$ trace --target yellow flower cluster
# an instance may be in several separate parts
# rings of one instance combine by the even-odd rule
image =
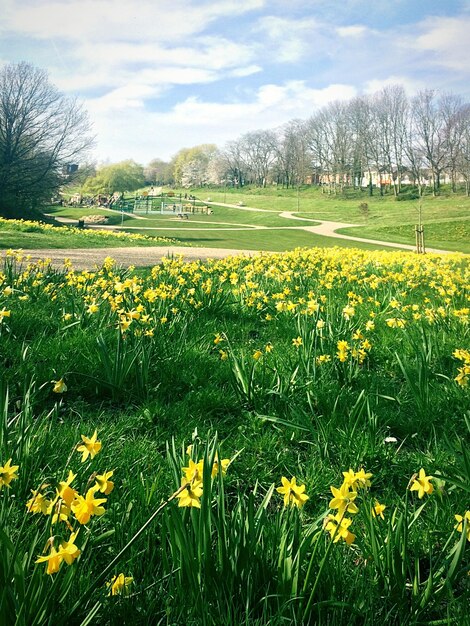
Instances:
[[[72,524],[73,519],[81,525],[87,524],[93,516],[102,516],[105,512],[106,499],[98,495],[108,495],[114,490],[114,483],[110,480],[113,475],[113,471],[106,471],[102,474],[93,474],[94,484],[88,488],[84,496],[80,495],[72,485],[77,475],[69,470],[67,479],[59,482],[54,493],[50,495],[49,484],[43,484],[36,490],[31,490],[32,496],[26,503],[27,511],[33,514],[41,514],[50,517],[52,526],[62,521],[67,526],[71,533],[70,537],[67,542],[61,538],[58,542],[56,536],[51,537],[48,542],[50,551],[48,555],[38,557],[36,563],[47,563],[46,574],[53,574],[59,571],[61,565],[64,561],[70,566],[79,555],[80,551],[75,543],[79,530],[75,531]],[[77,451],[82,453],[82,462],[86,461],[90,455],[91,460],[101,449],[101,442],[97,441],[97,432],[95,431],[92,437],[81,436],[83,444],[76,446]]]
[[[284,476],[281,478],[282,486],[276,488],[277,492],[284,496],[284,507],[295,506],[300,509],[310,497],[305,494],[305,485],[297,485],[295,477],[292,477],[290,481]]]
[[[462,366],[458,368],[458,374],[455,378],[455,381],[462,387],[467,387],[470,377],[470,350],[456,349],[453,354],[454,357],[463,362]]]
[[[333,496],[329,503],[329,508],[338,511],[333,515],[328,515],[325,519],[325,530],[329,532],[334,542],[338,542],[342,538],[349,546],[353,543],[356,536],[348,529],[354,521],[350,518],[346,517],[346,513],[353,514],[357,514],[359,510],[355,502],[358,494],[358,489],[366,489],[371,486],[371,480],[372,474],[368,473],[362,468],[357,473],[350,468],[347,472],[343,472],[343,482],[339,489],[331,485],[330,489]],[[372,513],[379,514],[385,509],[384,505],[377,504]]]
[[[203,493],[203,482],[204,460],[200,460],[196,463],[192,458],[189,458],[188,465],[182,468],[181,489],[176,496],[179,500],[178,507],[201,508],[201,504],[200,500]],[[212,466],[211,471],[211,479],[215,478],[220,471],[224,476],[230,463],[230,459],[223,459],[221,460],[217,457]],[[192,450],[191,445],[187,451],[190,456]]]
[[[127,241],[149,241],[168,244],[176,243],[173,239],[162,237],[156,237],[134,233],[130,233],[123,231],[117,231],[102,229],[85,229],[85,230],[67,226],[57,226],[35,221],[19,219],[10,219],[0,218],[0,229],[4,229],[30,232],[34,229],[34,232],[51,233],[58,233],[61,237],[66,236],[78,236],[86,238],[95,237],[107,239],[117,239]]]

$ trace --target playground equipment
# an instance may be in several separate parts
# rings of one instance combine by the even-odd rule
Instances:
[[[128,213],[138,213],[143,214],[157,213],[165,215],[173,215],[178,216],[182,214],[191,214],[200,213],[210,215],[213,211],[209,206],[192,196],[185,198],[181,195],[170,195],[164,194],[155,196],[144,194],[131,198],[122,198],[114,202],[112,208],[116,210]]]

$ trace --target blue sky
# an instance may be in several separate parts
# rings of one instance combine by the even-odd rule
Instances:
[[[223,144],[251,130],[277,127],[294,118],[307,118],[325,103],[375,91],[388,84],[402,83],[411,96],[425,87],[458,93],[470,100],[470,0],[301,0],[123,0],[0,0],[0,64],[27,60],[49,71],[50,80],[62,91],[79,99],[88,111],[97,137],[94,159],[115,162],[130,157],[143,164],[154,158],[168,159],[180,149],[203,143]]]

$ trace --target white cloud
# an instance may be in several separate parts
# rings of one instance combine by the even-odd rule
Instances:
[[[372,79],[365,82],[363,91],[367,94],[371,94],[381,90],[386,87],[397,85],[403,86],[408,96],[412,96],[414,95],[426,87],[426,83],[418,79],[405,76],[406,75],[391,75],[383,79]]]
[[[456,18],[445,17],[433,18],[429,18],[422,23],[422,34],[416,38],[413,48],[424,51],[432,55],[431,59],[433,63],[446,67],[453,70],[462,70],[468,72],[470,63],[470,48],[468,42],[470,27],[470,17],[462,16]]]
[[[133,42],[95,42],[77,46],[73,55],[78,59],[87,63],[99,61],[110,67],[124,67],[137,63],[143,63],[151,65],[160,64],[169,64],[188,67],[203,67],[207,69],[223,69],[248,63],[254,58],[255,52],[254,48],[248,45],[241,44],[216,36],[192,38],[185,46],[168,44]]]
[[[374,32],[363,25],[349,25],[351,26],[340,27],[336,28],[336,31],[340,37],[349,38],[359,38],[363,36],[367,33]]]
[[[252,75],[258,73],[262,71],[262,67],[258,65],[248,65],[250,66],[241,67],[231,71],[230,75],[234,77],[244,77]]]
[[[156,157],[168,158],[182,147],[206,143],[215,143],[221,147],[226,141],[239,137],[242,133],[261,128],[275,128],[294,118],[307,118],[318,108],[333,100],[348,99],[357,94],[355,88],[349,85],[333,84],[321,89],[314,89],[307,86],[304,81],[289,81],[282,85],[262,85],[248,101],[233,100],[227,103],[201,101],[198,97],[191,97],[177,104],[169,112],[156,112],[143,114],[135,107],[127,107],[121,112],[119,128],[114,124],[110,116],[100,107],[88,107],[94,121],[99,143],[98,148],[100,159],[110,158],[114,161],[130,157],[144,162]]]
[[[289,19],[273,16],[268,16],[260,19],[258,23],[254,28],[254,32],[266,36],[267,40],[267,45],[272,47],[273,60],[290,63],[297,61],[303,58],[314,48],[321,48],[324,41],[324,37],[321,31],[321,23],[313,18],[306,18],[301,20]]]
[[[264,0],[220,0],[216,2],[198,2],[190,0],[142,0],[137,3],[132,0],[66,0],[59,1],[39,0],[26,0],[19,5],[12,0],[6,0],[0,30],[26,34],[39,38],[53,38],[60,40],[88,41],[97,39],[102,41],[117,40],[130,40],[172,41],[190,36],[200,32],[210,23],[217,19],[241,14],[260,8],[264,5]]]

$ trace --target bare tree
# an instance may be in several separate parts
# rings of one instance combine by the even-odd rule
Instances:
[[[424,90],[412,99],[412,114],[414,129],[415,141],[418,149],[421,153],[426,165],[430,171],[432,183],[433,195],[437,195],[440,187],[441,175],[446,166],[447,156],[444,128],[444,119],[443,112],[434,90]]]
[[[308,139],[308,126],[305,121],[296,119],[289,122],[280,129],[276,149],[277,156],[276,163],[276,167],[278,174],[278,182],[280,182],[287,188],[295,185],[298,187],[305,182],[306,177],[311,169],[311,156],[309,152]]]
[[[443,131],[444,147],[446,155],[446,167],[449,172],[451,181],[452,191],[456,192],[456,187],[460,156],[464,134],[468,125],[468,112],[465,110],[461,96],[453,94],[445,94],[440,98],[439,107],[443,123]]]
[[[247,133],[241,138],[242,158],[248,170],[252,175],[256,185],[265,187],[268,179],[270,170],[276,159],[277,149],[276,151],[277,140],[274,131],[268,130],[260,130]]]
[[[382,156],[384,165],[391,179],[395,196],[397,196],[400,190],[403,171],[404,142],[406,133],[406,119],[408,104],[404,88],[398,84],[383,88],[374,98],[374,112],[377,122],[377,128],[382,146]]]
[[[351,174],[352,147],[349,120],[348,104],[338,101],[327,105],[315,114],[308,122],[308,143],[313,159],[313,165],[321,171],[328,183],[328,190],[336,193],[337,189],[343,190],[344,186],[350,182]]]
[[[462,133],[458,156],[458,165],[459,173],[463,176],[465,183],[466,195],[470,197],[470,104],[467,104],[462,107],[459,114],[462,119],[463,132]]]
[[[76,164],[93,142],[87,115],[76,102],[65,97],[49,82],[46,72],[26,63],[5,65],[0,71],[0,212],[6,215],[13,215],[37,208],[64,184],[64,176],[72,163]]]
[[[221,154],[221,157],[225,163],[225,168],[226,172],[225,179],[225,184],[230,183],[237,187],[243,187],[246,181],[247,167],[243,155],[243,149],[242,140],[238,139],[227,143]]]

